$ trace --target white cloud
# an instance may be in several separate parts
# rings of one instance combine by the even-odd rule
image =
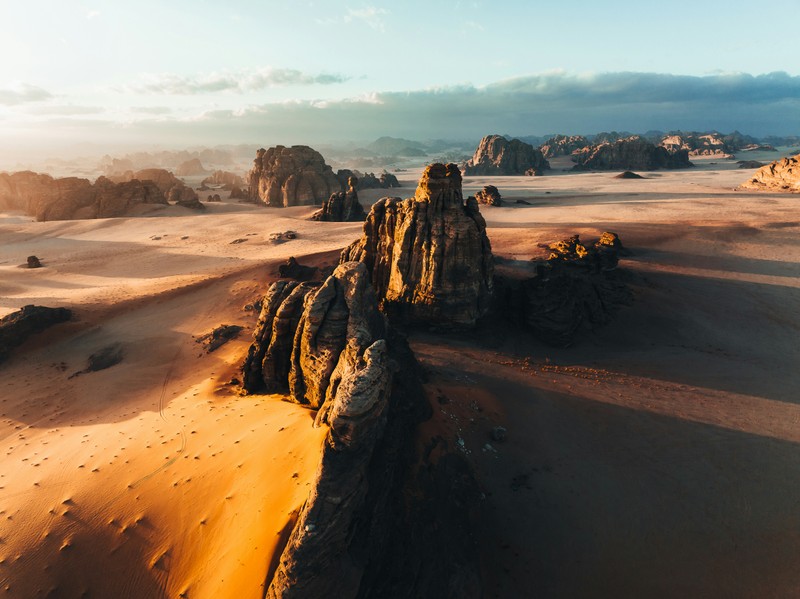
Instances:
[[[54,97],[51,93],[44,89],[39,87],[24,83],[16,83],[7,88],[0,88],[0,105],[11,106],[48,100]]]
[[[373,29],[380,32],[385,32],[385,26],[384,15],[388,14],[387,10],[373,6],[367,6],[362,8],[356,9],[348,8],[347,13],[343,18],[344,23],[350,23],[356,21],[361,21]]]
[[[89,20],[96,18],[100,16],[101,16],[101,12],[97,10],[92,9],[92,10],[87,11],[85,17]]]

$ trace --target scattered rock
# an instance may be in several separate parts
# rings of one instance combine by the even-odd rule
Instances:
[[[621,179],[641,179],[645,178],[638,174],[631,171],[626,171],[614,176],[614,178]]]
[[[491,135],[483,138],[479,144],[472,158],[465,167],[465,175],[541,175],[546,170],[550,169],[550,165],[541,152],[530,145],[517,139],[509,140],[499,135]]]
[[[209,194],[206,201],[209,202],[221,202],[221,196],[218,194]]]
[[[68,309],[63,307],[53,308],[31,305],[26,305],[21,309],[0,318],[0,363],[9,357],[12,349],[24,343],[30,336],[39,333],[56,324],[70,320],[73,313]]]
[[[333,193],[328,200],[324,202],[322,208],[312,216],[312,220],[332,222],[363,222],[366,218],[366,214],[358,199],[356,188],[358,181],[355,177],[350,177],[347,183],[347,191]]]
[[[488,310],[492,291],[493,260],[485,223],[475,198],[463,199],[461,173],[455,164],[433,163],[424,170],[413,199],[383,198],[373,205],[365,223],[363,236],[342,252],[340,262],[359,261],[367,265],[382,310],[392,318],[441,326],[470,326]]]
[[[319,204],[336,192],[341,191],[341,186],[330,166],[326,164],[321,154],[307,146],[293,146],[289,148],[280,145],[267,150],[259,148],[253,167],[248,175],[250,199],[263,201],[266,205],[282,207]]]
[[[207,352],[211,353],[232,339],[236,338],[244,327],[237,325],[229,325],[225,324],[214,328],[211,332],[197,338],[195,342],[204,344]]]
[[[502,198],[496,186],[488,185],[478,192],[475,196],[479,204],[482,204],[496,206],[502,206]]]
[[[244,238],[238,238],[228,243],[231,244],[240,244],[248,241],[248,239]]]
[[[297,233],[293,231],[286,231],[284,232],[278,232],[270,234],[269,239],[274,243],[282,243],[286,241],[296,239],[297,237]]]
[[[33,255],[27,257],[27,267],[30,268],[38,268],[42,267],[42,265],[40,260],[37,256]]]
[[[789,192],[796,193],[800,192],[800,154],[790,158],[783,158],[761,168],[756,172],[752,178],[740,186],[741,189],[746,189],[772,191]]]
[[[298,281],[307,281],[313,279],[319,268],[302,265],[294,257],[290,257],[285,264],[279,265],[279,277],[291,279]]]

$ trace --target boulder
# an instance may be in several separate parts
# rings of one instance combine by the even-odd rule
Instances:
[[[657,146],[637,136],[633,136],[613,142],[605,142],[585,148],[577,153],[573,154],[573,158],[577,163],[573,170],[653,170],[661,168],[673,169],[678,168],[687,168],[692,166],[688,158],[688,152],[684,149],[680,149],[671,154],[667,149],[661,146]]]
[[[740,185],[740,189],[788,192],[796,193],[800,192],[800,154],[789,158],[783,158],[761,168],[747,181]]]
[[[289,207],[287,206],[320,204],[334,193],[342,190],[342,186],[330,166],[326,164],[321,154],[307,146],[278,146],[267,149],[259,149],[253,167],[248,175],[249,195],[251,199],[263,201],[267,206]]]
[[[175,174],[180,177],[189,176],[195,176],[204,175],[208,173],[199,158],[194,158],[183,162],[176,168]]]
[[[455,164],[433,163],[424,170],[413,199],[383,198],[373,205],[365,223],[362,237],[342,252],[341,262],[360,261],[367,266],[382,309],[392,318],[441,326],[470,326],[487,311],[492,291],[493,260],[485,223],[475,198],[463,198],[461,173]]]
[[[27,267],[30,268],[41,268],[42,266],[40,259],[36,256],[32,255],[27,257]]]
[[[25,342],[30,336],[39,333],[56,324],[70,320],[72,313],[68,308],[53,308],[31,305],[26,305],[21,309],[0,318],[0,363],[7,359],[11,354],[11,350]]]
[[[502,206],[502,198],[496,186],[489,185],[477,192],[475,197],[479,204],[482,204],[496,206]]]
[[[347,186],[347,191],[335,192],[323,204],[322,208],[313,215],[312,219],[317,221],[340,222],[362,222],[366,219],[366,214],[358,199],[356,189],[358,181],[355,177],[351,176],[348,181]]]
[[[531,145],[516,139],[510,141],[499,135],[491,135],[483,138],[480,142],[472,158],[465,167],[465,175],[540,175],[551,167],[540,150],[534,149]]]
[[[627,170],[619,174],[618,174],[613,178],[622,179],[643,179],[644,177],[634,172]]]

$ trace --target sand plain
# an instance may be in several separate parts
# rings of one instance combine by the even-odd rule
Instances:
[[[473,463],[484,494],[482,526],[474,532],[482,552],[487,597],[674,597],[678,596],[781,597],[800,595],[800,405],[800,343],[800,197],[735,191],[748,174],[731,161],[702,160],[694,170],[646,172],[643,180],[616,180],[613,173],[568,173],[554,160],[554,172],[543,177],[466,177],[465,193],[493,183],[507,200],[523,199],[530,204],[482,208],[495,255],[523,261],[542,254],[539,245],[579,232],[584,238],[615,230],[634,254],[621,262],[636,299],[607,326],[582,335],[571,348],[552,348],[508,324],[492,321],[460,336],[415,332],[410,343],[428,372],[436,416],[422,434],[442,434]],[[245,353],[256,315],[241,308],[264,292],[279,263],[290,256],[319,264],[333,262],[339,249],[360,235],[360,224],[310,223],[310,208],[266,209],[223,201],[198,215],[175,206],[135,218],[37,223],[19,214],[0,215],[0,316],[28,303],[73,307],[77,318],[26,343],[0,370],[0,583],[7,596],[260,597],[274,557],[313,476],[324,431],[311,428],[312,414],[272,396],[239,397],[228,383]],[[125,359],[111,369],[70,378],[93,351],[116,341],[123,345]],[[240,337],[206,355],[194,339],[222,323],[245,326]],[[405,186],[391,195],[411,196],[418,170],[398,174]],[[487,434],[496,424],[508,428],[508,441],[495,444]],[[270,233],[296,230],[298,239],[275,245]],[[46,268],[30,270],[19,267],[31,253],[40,257]],[[372,189],[360,196],[366,205],[383,194]]]

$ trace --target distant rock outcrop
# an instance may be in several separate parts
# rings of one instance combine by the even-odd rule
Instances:
[[[0,363],[7,359],[14,348],[22,344],[29,337],[59,323],[67,321],[71,318],[72,314],[68,308],[52,308],[40,306],[26,305],[21,309],[0,318]]]
[[[760,168],[765,166],[765,164],[761,162],[753,160],[741,160],[737,162],[738,168],[743,169],[755,169]]]
[[[354,178],[357,180],[356,191],[367,189],[385,189],[401,187],[395,175],[384,172],[378,178],[373,173],[361,173],[357,170],[341,169],[337,171],[336,176],[343,188],[349,187],[349,179]]]
[[[728,145],[720,134],[711,133],[701,134],[690,133],[686,134],[667,135],[661,141],[659,145],[672,154],[682,150],[686,150],[689,156],[715,156],[725,158],[733,158],[733,154],[734,148]]]
[[[751,179],[740,185],[740,189],[745,189],[799,193],[800,191],[800,154],[789,158],[783,158],[761,168],[755,173]]]
[[[187,176],[195,176],[204,175],[208,173],[199,158],[194,158],[181,163],[176,169],[175,174],[180,177]]]
[[[575,135],[571,136],[557,135],[549,139],[539,148],[545,158],[551,158],[563,155],[569,155],[576,151],[591,145],[588,139],[583,136]]]
[[[373,205],[365,223],[363,236],[342,252],[341,262],[357,261],[365,263],[369,271],[382,308],[392,318],[444,326],[471,325],[488,310],[492,287],[493,258],[484,220],[474,197],[464,200],[462,193],[462,178],[457,165],[434,163],[425,168],[413,198],[383,198]]]
[[[173,187],[169,192],[168,197],[168,201],[172,202],[179,206],[195,210],[202,210],[206,208],[199,200],[197,193],[191,188],[181,184]]]
[[[574,153],[573,158],[577,163],[573,170],[653,170],[661,168],[673,169],[678,168],[687,168],[692,166],[688,158],[688,152],[683,148],[671,154],[666,148],[655,145],[639,137],[634,136],[611,143],[607,142],[585,148],[581,151]]]
[[[159,168],[148,168],[135,171],[127,171],[123,174],[109,177],[110,180],[118,183],[130,181],[136,179],[142,181],[151,181],[166,195],[174,186],[179,185],[181,186],[185,184],[168,170]]]
[[[336,192],[332,194],[329,199],[324,202],[322,208],[312,216],[312,220],[334,222],[362,222],[366,219],[366,214],[358,199],[356,190],[358,181],[355,177],[351,176],[347,183],[347,191]]]
[[[216,186],[221,186],[225,190],[231,190],[237,187],[242,189],[246,184],[244,178],[232,172],[220,170],[215,170],[210,176],[203,179],[201,184],[205,186],[213,185]]]
[[[502,206],[502,198],[496,186],[489,185],[477,192],[475,197],[479,204],[482,204],[496,206]]]
[[[627,170],[615,176],[614,178],[621,179],[643,179],[644,177],[632,171]]]
[[[103,218],[123,216],[129,214],[138,206],[149,204],[167,205],[164,195],[152,181],[133,180],[122,183],[115,183],[102,176],[93,185],[89,180],[74,177],[55,179],[48,175],[25,171],[12,174],[0,173],[0,206],[10,209],[22,210],[36,217],[39,221],[87,218]]]
[[[297,146],[287,147],[278,145],[267,150],[259,149],[252,168],[248,175],[249,195],[250,199],[263,201],[266,205],[281,207],[318,204],[329,198],[332,193],[342,190],[341,184],[320,153],[307,146]]]
[[[465,167],[465,175],[540,175],[551,167],[541,152],[530,145],[517,139],[509,140],[499,135],[491,135],[483,138],[479,144],[472,158]]]

